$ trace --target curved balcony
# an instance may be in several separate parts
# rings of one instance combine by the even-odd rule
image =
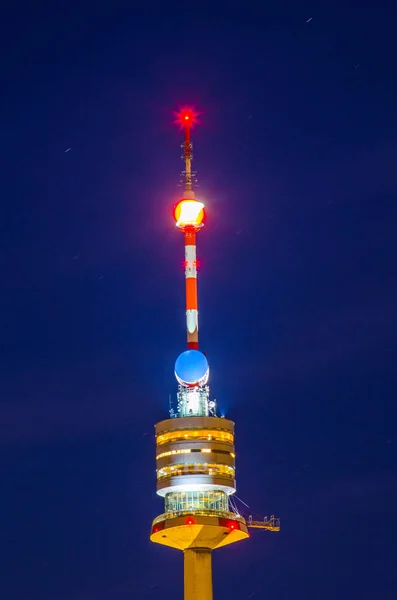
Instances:
[[[156,525],[156,524],[166,520],[178,517],[191,515],[195,516],[214,517],[219,517],[229,519],[233,521],[237,521],[245,526],[246,524],[245,519],[239,515],[232,512],[219,511],[191,510],[182,510],[184,511],[167,512],[162,514],[155,518],[152,525]]]

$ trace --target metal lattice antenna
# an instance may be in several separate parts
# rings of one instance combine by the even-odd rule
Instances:
[[[190,132],[192,127],[197,121],[197,114],[192,108],[184,107],[178,114],[178,120],[184,131],[184,140],[181,146],[183,153],[181,157],[185,164],[185,168],[181,175],[181,182],[185,189],[186,195],[189,197],[194,197],[194,193],[193,191],[194,187],[197,182],[196,173],[192,171],[193,149]]]

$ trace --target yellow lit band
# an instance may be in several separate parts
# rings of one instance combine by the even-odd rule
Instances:
[[[176,465],[164,467],[157,470],[157,480],[159,480],[173,476],[186,475],[204,475],[225,477],[234,479],[235,473],[234,467],[216,464],[178,464]]]
[[[168,456],[179,454],[186,454],[194,452],[222,454],[225,454],[235,458],[235,454],[224,450],[210,449],[179,449],[177,450],[168,451],[157,455],[155,459],[159,459]]]
[[[157,435],[156,442],[157,446],[170,442],[175,442],[185,440],[204,440],[222,442],[234,443],[234,438],[233,434],[225,431],[206,429],[197,429],[195,430],[182,430],[170,431],[166,433]]]

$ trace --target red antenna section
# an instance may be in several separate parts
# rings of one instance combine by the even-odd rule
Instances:
[[[183,151],[182,158],[186,169],[182,172],[182,182],[184,189],[182,198],[175,207],[174,214],[176,225],[184,234],[185,242],[185,271],[186,293],[186,321],[188,350],[198,350],[198,313],[197,280],[196,235],[203,225],[204,217],[204,204],[195,198],[194,186],[196,181],[195,174],[192,170],[193,146],[190,135],[192,127],[198,123],[198,113],[193,107],[185,105],[173,114],[177,117],[175,121],[184,132],[184,140],[181,146]]]

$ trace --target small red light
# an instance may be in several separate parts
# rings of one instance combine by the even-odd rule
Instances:
[[[186,106],[174,113],[176,117],[176,122],[182,127],[188,126],[189,127],[193,125],[198,123],[198,113],[192,107]]]
[[[188,517],[186,521],[187,524],[190,525],[194,524],[194,521],[192,517]]]
[[[152,534],[157,533],[165,528],[165,521],[162,521],[153,526],[152,530]]]
[[[226,528],[230,531],[236,530],[240,530],[240,523],[237,521],[229,519],[219,518],[219,525],[220,525]]]

